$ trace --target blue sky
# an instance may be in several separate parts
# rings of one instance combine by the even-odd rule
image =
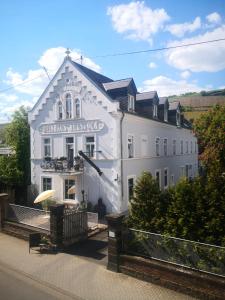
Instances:
[[[1,38],[0,57],[0,122],[4,122],[10,119],[12,112],[22,104],[32,106],[48,83],[48,79],[43,69],[43,65],[52,77],[63,60],[65,48],[69,47],[72,51],[72,57],[77,60],[81,53],[84,57],[84,64],[114,79],[133,77],[140,91],[156,90],[160,96],[225,87],[225,41],[203,45],[189,47],[160,52],[101,58],[96,57],[100,55],[122,52],[129,52],[216,39],[225,38],[225,1],[221,0],[187,1],[164,0],[140,1],[118,1],[96,0],[83,1],[69,0],[65,1],[51,0],[28,1],[24,0],[17,1],[0,1],[0,34]]]

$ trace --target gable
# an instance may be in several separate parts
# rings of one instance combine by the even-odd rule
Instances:
[[[71,61],[71,59],[67,57],[64,61],[55,75],[33,108],[29,113],[29,121],[30,123],[43,113],[41,112],[52,109],[52,119],[55,112],[53,107],[58,99],[64,99],[66,93],[70,93],[74,97],[78,97],[82,101],[93,103],[98,106],[101,106],[105,111],[110,112],[117,110],[117,103],[112,103],[110,98],[93,79],[93,75],[91,79],[84,71],[85,66],[83,68]],[[102,76],[100,79],[110,80],[109,78]],[[93,71],[88,69],[92,75],[97,73]]]

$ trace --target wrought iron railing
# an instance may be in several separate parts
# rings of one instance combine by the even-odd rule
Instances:
[[[153,258],[158,260],[201,271],[222,276],[225,277],[225,247],[221,247],[214,245],[206,244],[188,240],[165,236],[159,234],[153,233],[132,229],[128,229],[123,235],[123,250],[125,253],[137,255],[139,256]]]
[[[39,228],[46,230],[50,230],[50,216],[48,211],[46,211],[29,207],[21,206],[13,204],[9,204],[7,211],[7,218],[9,221],[13,221],[19,223]]]
[[[42,161],[41,166],[41,168],[47,171],[62,172],[79,172],[83,171],[83,165],[84,167],[83,160],[84,159],[80,159],[74,158],[75,159],[59,158],[46,158]]]

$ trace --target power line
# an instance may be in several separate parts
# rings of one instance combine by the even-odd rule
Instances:
[[[193,46],[204,44],[212,43],[214,42],[225,41],[225,38],[220,38],[222,39],[218,39],[205,41],[193,43],[184,44],[175,46],[164,47],[160,48],[151,49],[141,50],[139,51],[125,52],[110,54],[95,56],[89,58],[103,58],[107,57],[120,56],[136,54],[142,53],[153,52],[168,50],[178,48]]]
[[[152,52],[162,51],[179,48],[194,46],[205,44],[207,44],[221,41],[225,41],[225,38],[220,38],[222,39],[217,39],[199,42],[179,45],[166,47],[151,49],[142,50],[138,51],[126,52],[121,52],[103,55],[101,55],[90,57],[88,57],[92,59],[95,58],[103,58],[119,56],[131,55],[136,54]],[[2,93],[11,89],[13,89],[18,86],[21,86],[29,82],[31,82],[41,77],[43,77],[46,75],[40,75],[36,77],[29,80],[26,80],[20,83],[21,84],[14,85],[2,90],[0,90],[0,93]],[[80,57],[79,59],[73,60],[76,61],[77,61],[81,59]],[[48,77],[49,77],[48,73],[46,73]],[[47,71],[44,67],[45,72]]]

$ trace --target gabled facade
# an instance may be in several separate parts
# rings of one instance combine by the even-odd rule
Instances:
[[[134,82],[132,78],[115,81],[74,62],[67,56],[56,74],[42,95],[29,114],[29,120],[31,128],[31,179],[34,189],[38,192],[48,189],[55,189],[57,198],[61,199],[76,198],[79,202],[83,199],[95,205],[100,197],[106,206],[108,212],[119,212],[127,210],[130,196],[132,196],[135,180],[145,170],[150,171],[157,179],[162,189],[177,181],[181,175],[195,176],[197,172],[197,142],[190,129],[183,126],[178,110],[174,120],[174,111],[170,110],[168,100],[159,98],[156,92],[138,93]],[[184,146],[188,142],[190,151],[181,155],[181,140]],[[68,193],[69,188],[75,185],[75,195]]]

